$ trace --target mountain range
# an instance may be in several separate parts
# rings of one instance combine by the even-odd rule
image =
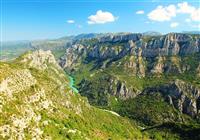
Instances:
[[[48,40],[24,42],[28,44],[27,50],[20,51],[13,57],[5,53],[3,59],[4,62],[0,62],[0,111],[1,115],[0,122],[0,139],[29,139],[33,138],[38,139],[118,139],[187,139],[200,139],[200,35],[189,33],[171,33],[163,35],[156,32],[147,32],[145,33],[117,33],[95,34],[83,34],[76,36],[65,37],[54,40]],[[4,61],[10,58],[16,58],[11,61]]]

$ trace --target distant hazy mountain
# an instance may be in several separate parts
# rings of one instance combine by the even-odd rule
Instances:
[[[87,34],[80,34],[76,36],[75,35],[73,39],[77,40],[78,39],[87,39],[97,37],[101,34],[93,33],[89,33]]]
[[[200,31],[184,31],[181,33],[190,34],[200,34]]]
[[[159,32],[153,31],[146,31],[148,32],[144,32],[143,35],[150,36],[156,36],[163,35]]]
[[[14,58],[15,58],[25,52],[29,50],[31,50],[31,48],[30,41],[5,41],[7,42],[2,42],[1,51],[0,60],[4,60],[4,61],[13,59]]]

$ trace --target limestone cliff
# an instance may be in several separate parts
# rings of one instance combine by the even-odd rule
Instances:
[[[164,98],[172,105],[181,112],[189,115],[193,117],[199,117],[200,106],[200,89],[192,85],[179,80],[177,80],[169,84],[163,85],[161,85],[157,87],[153,87],[145,89],[142,94],[153,94],[158,92],[161,93]]]
[[[138,128],[125,119],[120,116],[110,112],[98,109],[89,105],[86,99],[77,94],[73,93],[69,85],[69,79],[61,68],[57,65],[54,57],[50,51],[46,51],[38,50],[40,51],[30,52],[25,54],[13,62],[5,63],[0,62],[0,139],[3,140],[11,139],[13,140],[17,139],[22,140],[30,139],[39,140],[44,139],[48,140],[57,139],[129,139],[140,139],[143,137]]]
[[[87,63],[94,62],[94,67],[99,67],[103,68],[107,67],[117,61],[122,61],[125,57],[130,57],[130,60],[120,64],[133,70],[133,74],[134,73],[139,76],[144,77],[148,73],[160,73],[164,72],[169,73],[174,72],[181,73],[190,68],[185,65],[180,65],[182,60],[176,56],[182,57],[200,52],[200,39],[199,35],[194,35],[175,33],[171,33],[166,35],[154,36],[147,36],[140,34],[135,34],[127,33],[125,34],[120,34],[106,35],[102,37],[75,41],[73,44],[66,49],[66,55],[60,59],[60,63],[62,67],[72,70],[73,69],[78,69],[78,66],[82,63]],[[167,61],[166,58],[171,57],[171,60]],[[172,61],[169,63],[167,62]]]

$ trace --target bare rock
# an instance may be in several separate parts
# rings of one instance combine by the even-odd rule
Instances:
[[[52,64],[56,66],[58,66],[58,65],[53,54],[52,55],[51,51],[48,51],[39,50],[35,51],[26,55],[21,62],[25,63],[27,62],[29,66],[30,67],[31,67],[41,70],[45,70],[48,66],[46,65],[51,64]]]

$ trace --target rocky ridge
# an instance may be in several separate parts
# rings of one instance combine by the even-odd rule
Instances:
[[[157,87],[153,87],[145,89],[141,94],[148,94],[161,93],[161,95],[165,98],[168,103],[172,105],[181,112],[187,114],[192,117],[199,117],[200,105],[200,89],[192,85],[180,80],[177,80],[169,84],[163,85],[161,85]]]
[[[119,116],[114,115],[111,113],[90,106],[86,99],[81,97],[78,93],[74,95],[68,84],[69,82],[64,72],[55,62],[56,62],[51,52],[39,50],[38,51],[26,54],[11,63],[0,63],[0,135],[0,139],[4,140],[9,139],[33,139],[37,140],[44,139],[48,140],[55,139],[105,139],[109,138],[118,139],[116,138],[125,139],[129,138],[134,139],[142,138],[141,132],[127,120]],[[111,129],[106,128],[113,128],[113,125],[118,133],[117,134]]]
[[[133,68],[133,71],[140,76],[144,77],[146,72],[150,72],[156,73],[157,70],[158,73],[163,72],[164,68],[167,72],[174,71],[181,73],[182,71],[180,67],[174,62],[176,61],[171,60],[171,64],[164,62],[165,57],[178,56],[186,56],[191,54],[200,53],[200,37],[197,35],[191,36],[193,35],[174,33],[165,35],[152,37],[146,36],[141,35],[143,34],[131,34],[111,35],[105,36],[100,38],[85,40],[76,41],[75,43],[68,47],[66,51],[66,55],[60,59],[60,63],[62,67],[69,69],[75,69],[82,63],[88,63],[92,61],[95,62],[95,66],[102,67],[106,67],[114,62],[119,61],[129,55],[130,59],[126,64],[120,64],[126,66],[129,68]],[[155,68],[148,64],[153,63],[155,58],[159,58],[157,63],[156,60],[154,64]],[[161,59],[163,59],[164,64],[159,64],[161,63]],[[145,63],[147,66],[146,68]]]
[[[127,99],[136,97],[141,91],[138,90],[133,87],[127,87],[126,83],[116,78],[114,78],[110,76],[102,76],[98,81],[96,86],[98,86],[98,88],[94,90],[92,86],[94,81],[91,81],[84,79],[80,82],[79,87],[80,93],[84,93],[82,95],[86,96],[87,97],[93,96],[93,94],[97,92],[98,94],[98,96],[105,96],[104,98],[108,96],[109,95],[111,95],[119,98],[125,100]],[[97,84],[99,83],[105,83],[105,85],[104,86],[100,85]],[[104,105],[109,103],[107,102]],[[100,99],[101,101],[101,98]],[[89,100],[90,102],[90,99]],[[97,101],[98,103],[98,100]]]
[[[199,75],[199,63],[200,59],[199,55],[200,51],[200,35],[195,35],[176,33],[172,33],[164,35],[148,36],[149,35],[125,33],[123,34],[116,34],[106,35],[102,37],[76,41],[66,49],[66,55],[60,59],[60,63],[62,67],[73,73],[77,71],[80,72],[83,65],[92,65],[92,68],[88,71],[92,72],[94,70],[101,71],[104,75],[108,70],[111,71],[107,76],[103,76],[95,79],[86,78],[78,84],[81,94],[89,98],[95,96],[93,93],[97,94],[98,99],[95,103],[102,99],[104,102],[111,94],[121,99],[127,99],[136,97],[136,96],[149,88],[157,89],[157,86],[153,85],[148,87],[145,80],[153,79],[151,77],[159,77],[155,80],[162,80],[170,75],[174,79],[179,77],[190,77],[193,73]],[[172,90],[170,94],[175,94],[173,99],[174,103],[172,105],[181,112],[194,117],[198,116],[197,101],[199,97],[188,98],[192,97],[196,89],[199,93],[198,86],[191,84],[185,84],[189,82],[183,80],[184,83],[176,81],[173,85],[169,79],[168,84],[168,88],[162,84],[159,84],[161,89],[166,89],[166,91],[158,91],[167,94],[167,90]],[[115,72],[121,71],[121,73],[117,73],[122,77],[126,76],[135,77],[142,80],[135,80],[142,83],[139,89],[136,82],[131,85],[127,82],[131,82],[128,77],[127,78],[120,79],[118,75],[112,74],[112,70]],[[178,90],[180,93],[176,95]],[[196,79],[198,85],[198,79]],[[176,105],[175,102],[179,102]],[[180,95],[183,94],[183,97]]]
[[[21,59],[21,62],[26,63],[28,62],[29,67],[32,67],[37,69],[44,70],[48,68],[48,66],[46,65],[51,64],[57,66],[59,69],[59,67],[55,59],[53,53],[52,55],[51,51],[50,51],[37,50],[37,51],[32,52],[34,53],[30,53],[26,54],[26,57],[25,55],[22,61]]]

